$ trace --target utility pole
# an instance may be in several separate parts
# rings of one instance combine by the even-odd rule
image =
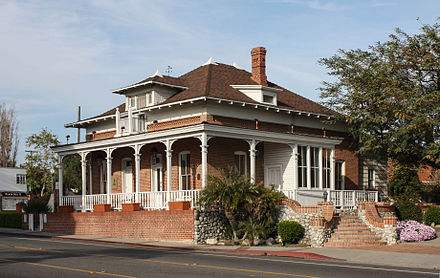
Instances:
[[[81,106],[78,106],[78,123],[81,119]],[[80,129],[78,126],[77,135],[77,143],[80,143]]]

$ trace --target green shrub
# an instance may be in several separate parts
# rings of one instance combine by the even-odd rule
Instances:
[[[435,225],[440,225],[440,207],[429,207],[425,214],[425,221],[426,225],[430,225],[433,223],[435,223]]]
[[[405,199],[400,199],[402,200],[398,200],[395,204],[397,217],[402,221],[407,220],[414,220],[418,222],[422,222],[423,218],[423,214],[421,209],[420,207],[416,205],[416,203],[411,200]]]
[[[22,213],[20,212],[12,211],[8,212],[4,211],[5,212],[0,212],[0,227],[13,228],[21,228],[22,226]]]
[[[30,213],[39,213],[37,214],[43,213],[47,213],[51,211],[51,209],[48,203],[50,196],[51,195],[44,195],[46,196],[32,198],[31,200],[27,201],[27,202],[23,207],[24,212],[29,214]]]
[[[304,229],[301,224],[295,221],[282,221],[278,223],[278,233],[284,243],[290,244],[294,243],[298,243],[300,239],[304,236]]]

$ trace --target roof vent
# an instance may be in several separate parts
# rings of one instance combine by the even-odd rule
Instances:
[[[162,78],[163,76],[158,69],[157,69],[155,73],[151,76],[149,77],[157,77],[155,76],[160,77]]]
[[[212,57],[210,58],[209,59],[204,65],[203,63],[203,66],[211,64],[214,65],[218,65],[218,64],[214,62],[213,58]]]

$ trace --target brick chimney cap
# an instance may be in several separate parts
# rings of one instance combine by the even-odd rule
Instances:
[[[251,54],[255,53],[262,52],[266,53],[266,49],[263,47],[256,47],[251,50]]]

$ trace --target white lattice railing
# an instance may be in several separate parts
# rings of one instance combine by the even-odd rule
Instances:
[[[378,192],[376,191],[345,190],[305,190],[281,190],[286,196],[287,198],[298,201],[301,205],[315,205],[321,201],[332,201],[335,207],[336,208],[345,209],[349,209],[356,208],[359,202],[366,201],[371,201],[378,202]]]
[[[182,190],[178,191],[173,191],[169,192],[165,191],[153,192],[125,193],[113,193],[109,195],[105,194],[84,195],[72,196],[62,196],[60,205],[64,206],[69,205],[73,205],[75,210],[84,210],[93,211],[93,206],[96,204],[111,204],[111,209],[121,209],[123,203],[140,203],[141,209],[152,210],[166,209],[168,202],[168,195],[170,201],[191,201],[191,206],[192,208],[196,207],[200,194],[200,190]]]

